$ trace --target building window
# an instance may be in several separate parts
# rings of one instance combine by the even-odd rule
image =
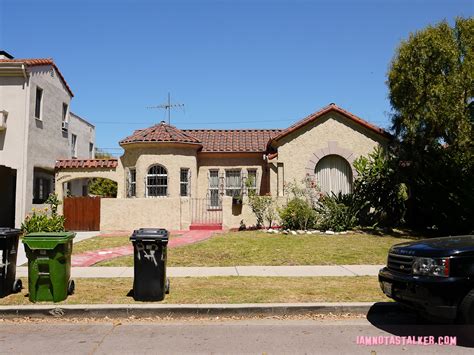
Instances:
[[[36,177],[34,181],[34,194],[33,203],[36,204],[41,204],[45,202],[52,191],[51,190],[51,180],[48,178],[40,177]]]
[[[128,182],[128,194],[127,192],[128,197],[135,197],[136,195],[136,170],[135,168],[131,168],[129,169]]]
[[[255,169],[248,169],[247,172],[247,183],[248,195],[256,195],[258,194],[257,187],[257,170]]]
[[[68,111],[68,105],[65,103],[63,103],[62,118],[62,130],[66,132],[68,131]]]
[[[92,159],[93,159],[95,155],[94,154],[94,143],[89,143],[89,158]]]
[[[190,170],[187,168],[181,168],[180,171],[180,196],[188,196],[190,195],[189,190],[190,174]]]
[[[219,187],[219,171],[217,170],[210,170],[209,173],[209,208],[214,208],[212,209],[220,208]]]
[[[77,158],[77,136],[74,134],[72,134],[71,137],[71,157],[73,158]]]
[[[159,165],[153,165],[148,171],[146,179],[146,197],[160,197],[167,196],[168,179],[167,174],[167,170],[163,166]]]
[[[340,192],[344,194],[349,194],[352,190],[352,170],[350,165],[343,157],[336,155],[328,155],[320,160],[315,167],[315,172],[316,180],[322,192],[328,194],[332,193],[337,194]]]
[[[42,108],[43,90],[39,87],[37,87],[36,90],[35,109],[35,118],[39,119],[43,118],[41,116]]]
[[[241,170],[226,170],[225,173],[225,190],[226,196],[238,197],[241,196],[242,183],[241,174]]]

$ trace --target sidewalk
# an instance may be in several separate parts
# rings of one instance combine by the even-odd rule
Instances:
[[[267,277],[310,277],[333,276],[377,276],[379,270],[385,265],[340,265],[328,266],[317,265],[313,266],[243,266],[221,267],[167,267],[167,276],[172,277],[198,277],[229,276],[242,277],[246,276]],[[134,272],[133,267],[72,267],[72,278],[119,278],[134,277]],[[27,277],[28,272],[26,267],[17,267],[17,277]]]

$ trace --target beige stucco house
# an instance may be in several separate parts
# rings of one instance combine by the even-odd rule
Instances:
[[[254,189],[260,194],[270,194],[280,199],[285,199],[285,182],[301,181],[309,175],[315,179],[323,191],[350,192],[356,172],[352,164],[357,157],[369,154],[376,146],[385,146],[391,137],[388,133],[335,105],[331,104],[299,121],[287,129],[214,130],[210,129],[182,130],[163,122],[145,129],[137,130],[119,142],[125,152],[119,159],[93,160],[59,160],[56,164],[56,190],[60,193],[65,182],[80,178],[97,176],[112,179],[118,183],[118,194],[116,199],[102,199],[100,210],[100,226],[102,230],[128,230],[139,227],[158,226],[176,230],[212,225],[225,228],[237,228],[242,220],[247,225],[255,224],[255,218],[245,202],[248,189]]]
[[[5,51],[0,51],[0,227],[19,227],[24,218],[35,207],[42,207],[50,192],[54,192],[54,173],[55,163],[58,158],[73,158],[77,157],[94,158],[95,134],[95,127],[82,118],[70,112],[70,104],[73,94],[60,71],[52,59],[15,59]],[[70,190],[77,193],[84,192],[87,181],[77,179],[69,185]]]

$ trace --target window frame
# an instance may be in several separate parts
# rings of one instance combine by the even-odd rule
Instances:
[[[94,146],[95,146],[93,142],[89,142],[89,158],[92,159],[94,158]]]
[[[219,194],[220,194],[219,177],[219,169],[209,169],[208,172],[208,209],[217,210],[222,208],[220,201],[221,200]],[[214,173],[215,173],[215,177],[216,185],[212,185],[211,182],[213,181],[210,176]]]
[[[77,135],[72,133],[71,134],[71,157],[74,158],[72,159],[77,158]]]
[[[40,175],[41,176],[36,176],[34,177],[33,200],[33,204],[42,204],[48,199],[49,195],[53,192],[52,181],[51,179]]]
[[[186,197],[190,196],[190,168],[180,168],[180,197]],[[183,186],[185,189],[185,194],[183,194]],[[186,179],[184,182],[183,177],[187,178]],[[183,174],[184,172],[184,176]]]
[[[242,169],[235,168],[233,169],[227,169],[225,170],[224,183],[224,188],[225,194],[226,196],[235,197],[241,197],[242,195]],[[233,172],[238,172],[238,174],[240,185],[239,187],[233,186],[229,187],[228,184],[228,173],[235,173]],[[234,191],[233,193],[229,194],[229,191]]]
[[[36,87],[35,105],[34,118],[41,121],[42,120],[42,116],[44,96],[44,91],[41,87],[37,86]]]
[[[258,195],[259,191],[258,186],[258,169],[254,168],[247,168],[247,181],[249,181],[251,175],[251,171],[255,173],[254,178],[254,182],[253,186],[246,186],[247,188],[247,194],[250,195],[250,191],[253,190],[255,195]]]
[[[128,169],[127,188],[127,197],[129,198],[136,197],[136,168],[134,167],[132,167]]]
[[[168,187],[169,183],[168,178],[168,170],[163,165],[159,164],[154,164],[149,167],[147,171],[147,175],[145,177],[145,198],[151,198],[168,197]],[[159,183],[153,185],[149,184],[149,178],[156,178],[158,183],[158,179],[165,177],[165,184],[157,184]],[[155,168],[159,168],[163,169],[165,173],[150,173],[150,171]],[[158,194],[150,194],[150,189],[155,188]],[[160,195],[160,189],[163,189],[164,193]]]

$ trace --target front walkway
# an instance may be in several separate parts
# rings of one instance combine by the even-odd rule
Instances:
[[[344,276],[352,277],[357,276],[377,276],[379,271],[385,265],[334,265],[326,266],[316,265],[314,266],[244,266],[222,267],[167,267],[166,271],[168,277],[202,277],[225,276],[232,276],[241,277],[246,276],[269,277],[310,277],[333,276],[339,277]],[[134,277],[134,272],[133,267],[72,267],[72,278],[105,278]],[[28,272],[26,267],[19,267],[17,270],[17,277],[26,277]]]
[[[130,242],[130,245],[119,247],[102,249],[85,252],[81,254],[72,255],[72,266],[83,267],[91,266],[99,262],[122,256],[133,255],[133,247]],[[170,248],[192,244],[208,239],[217,231],[201,230],[190,230],[192,231],[187,231],[181,236],[171,239],[168,243],[168,248]]]

